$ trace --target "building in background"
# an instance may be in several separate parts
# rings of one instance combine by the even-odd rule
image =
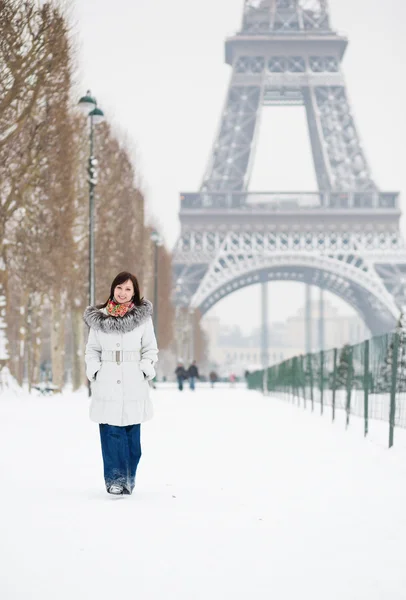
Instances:
[[[362,320],[357,314],[349,315],[344,315],[340,314],[339,310],[326,300],[324,302],[324,331],[325,349],[337,347],[341,347],[348,343],[355,344],[372,336],[370,331]],[[301,348],[302,354],[305,350],[305,308],[303,307],[293,316],[287,319],[286,324],[286,336],[290,344]],[[318,336],[319,324],[318,316],[319,307],[317,302],[313,302],[311,306],[312,325],[311,330],[312,351],[317,351],[320,349]]]
[[[209,351],[208,362],[209,368],[215,368],[222,377],[227,377],[231,372],[241,377],[246,370],[261,368],[261,333],[259,328],[253,330],[251,334],[243,334],[239,326],[221,325],[219,318],[207,316],[203,321],[202,326],[207,336]],[[284,322],[270,324],[268,338],[269,342],[268,351],[270,365],[279,363],[288,358],[305,353],[305,310],[303,306],[294,316],[289,318]],[[342,315],[330,302],[325,302],[325,349],[342,346],[348,343],[355,344],[371,336],[370,332],[358,315]],[[318,351],[318,303],[312,303],[312,351]]]

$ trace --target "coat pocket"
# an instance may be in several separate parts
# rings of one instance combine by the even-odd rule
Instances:
[[[100,367],[96,372],[94,376],[94,382],[98,381],[100,378],[100,373],[103,367],[103,362],[101,362]]]
[[[137,362],[136,369],[137,374],[141,380],[145,380],[145,375],[141,367],[141,364]]]

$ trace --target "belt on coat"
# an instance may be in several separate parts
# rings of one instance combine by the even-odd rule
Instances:
[[[101,361],[116,362],[118,365],[122,362],[140,362],[141,358],[141,354],[140,351],[126,351],[120,350],[114,351],[102,350],[101,357]]]

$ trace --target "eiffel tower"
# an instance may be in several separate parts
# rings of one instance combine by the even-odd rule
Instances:
[[[374,335],[392,329],[406,302],[406,250],[399,228],[400,210],[398,193],[380,191],[372,177],[353,117],[341,64],[349,41],[331,28],[328,0],[245,0],[241,30],[225,42],[226,61],[232,68],[231,82],[210,159],[199,192],[181,194],[180,214],[181,233],[174,252],[174,300],[176,306],[200,311],[202,316],[221,299],[239,289],[260,283],[263,291],[263,351],[266,352],[267,283],[276,280],[297,281],[320,288],[322,309],[322,292],[327,290],[342,298],[358,312]],[[263,106],[305,106],[318,189],[314,192],[301,191],[289,193],[248,191],[261,113]]]

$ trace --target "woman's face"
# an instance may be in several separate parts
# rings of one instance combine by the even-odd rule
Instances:
[[[131,301],[134,294],[134,288],[133,284],[131,280],[128,280],[122,284],[117,285],[114,290],[114,296],[115,300],[119,303],[125,303]]]

